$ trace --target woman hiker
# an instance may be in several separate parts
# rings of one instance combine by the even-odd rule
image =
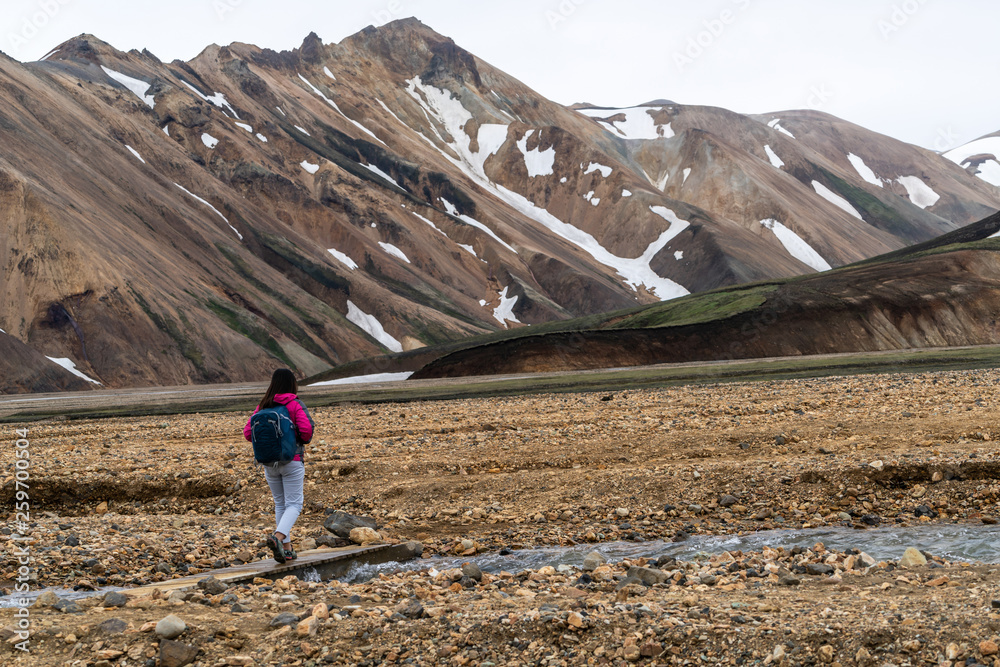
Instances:
[[[265,542],[279,564],[298,557],[292,548],[290,535],[292,528],[303,508],[304,466],[304,445],[310,442],[314,433],[314,424],[305,407],[297,397],[297,382],[293,373],[287,369],[279,369],[274,372],[268,389],[254,412],[285,405],[296,431],[297,446],[295,456],[291,461],[266,465],[264,469],[266,480],[271,490],[275,505],[276,529]],[[251,422],[249,419],[244,429],[244,437],[251,442]]]

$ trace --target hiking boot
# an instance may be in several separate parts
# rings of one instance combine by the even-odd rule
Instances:
[[[273,533],[267,537],[266,544],[271,551],[275,561],[281,564],[286,562],[285,552],[281,544]]]
[[[286,560],[294,560],[298,557],[296,552],[292,548],[288,548],[283,550],[284,556]]]

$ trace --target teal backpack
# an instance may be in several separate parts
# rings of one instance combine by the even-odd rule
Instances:
[[[298,448],[297,435],[295,426],[291,419],[288,409],[282,405],[271,408],[259,410],[250,418],[251,438],[255,461],[265,465],[272,465],[286,463],[293,460]]]

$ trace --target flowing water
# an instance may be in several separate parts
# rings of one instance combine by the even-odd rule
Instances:
[[[992,526],[972,524],[936,524],[861,530],[838,527],[797,530],[773,530],[740,535],[708,536],[694,536],[682,542],[621,542],[565,547],[545,547],[514,551],[507,555],[491,553],[469,558],[437,557],[406,562],[355,566],[341,580],[351,583],[362,582],[383,573],[434,568],[439,570],[457,567],[466,562],[475,562],[484,572],[495,573],[505,571],[516,573],[522,570],[551,566],[567,565],[579,567],[588,553],[596,550],[611,562],[642,557],[655,558],[665,555],[688,561],[729,551],[759,551],[766,547],[809,548],[820,542],[828,549],[840,551],[855,549],[866,552],[877,560],[897,560],[907,548],[914,547],[950,561],[1000,563],[1000,525]]]
[[[866,552],[877,560],[897,560],[907,547],[914,547],[950,561],[1000,563],[1000,525],[991,526],[974,524],[930,524],[921,526],[892,527],[863,530],[835,527],[800,530],[772,530],[741,535],[693,536],[682,542],[620,542],[560,547],[544,547],[514,551],[504,555],[495,552],[469,558],[436,557],[405,562],[355,566],[339,579],[347,583],[363,582],[381,574],[434,568],[440,570],[457,567],[466,562],[474,562],[486,573],[505,571],[515,573],[527,569],[564,565],[579,567],[588,553],[596,550],[611,562],[642,557],[651,558],[667,555],[682,561],[694,560],[729,551],[757,552],[766,547],[809,548],[820,542],[828,549],[840,551],[855,549]],[[62,588],[34,590],[25,595],[0,596],[0,607],[14,607],[18,598],[25,597],[32,600],[46,590],[52,590],[61,598],[78,599],[126,589],[107,586],[96,591],[74,591]],[[299,575],[304,581],[320,581],[320,575],[313,567]]]

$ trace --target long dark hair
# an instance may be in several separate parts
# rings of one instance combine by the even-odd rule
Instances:
[[[269,386],[264,396],[259,405],[259,409],[268,409],[276,406],[274,399],[277,394],[297,394],[298,390],[297,381],[292,371],[281,367],[274,372]]]

